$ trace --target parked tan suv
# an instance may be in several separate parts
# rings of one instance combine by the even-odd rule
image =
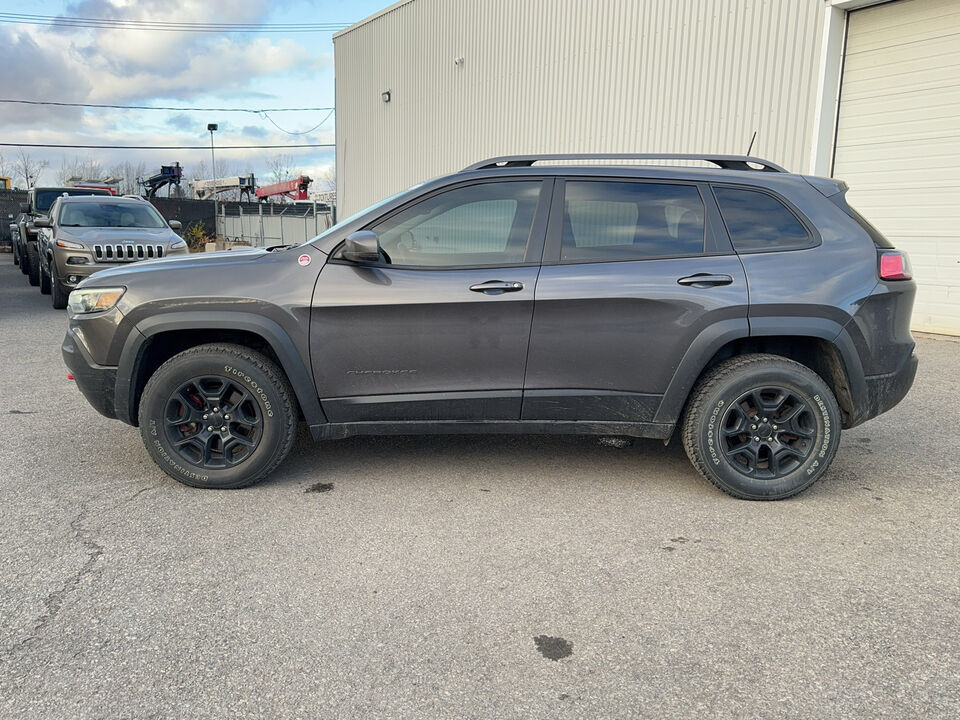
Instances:
[[[59,309],[66,308],[70,291],[82,280],[97,271],[136,261],[162,258],[188,252],[187,243],[174,232],[182,227],[178,221],[167,222],[148,201],[130,197],[62,196],[55,201],[48,216],[37,218],[33,223],[40,231],[40,292],[51,294],[53,306]]]

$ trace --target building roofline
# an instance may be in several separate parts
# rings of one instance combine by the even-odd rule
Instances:
[[[413,2],[416,0],[399,0],[391,5],[361,20],[334,34],[332,37],[334,41],[340,37],[349,33],[365,25],[398,9],[403,6]]]

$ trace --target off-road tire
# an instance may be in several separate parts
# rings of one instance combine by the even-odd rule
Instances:
[[[26,246],[27,271],[29,284],[32,286],[38,286],[40,283],[40,263],[38,251],[34,249],[29,242]]]
[[[51,271],[52,275],[51,282],[51,298],[53,309],[66,309],[69,298],[69,290],[65,289],[60,281],[57,271],[55,262],[51,262]]]
[[[833,393],[821,377],[805,366],[786,358],[767,354],[750,354],[731,359],[715,367],[699,380],[691,394],[680,425],[684,449],[697,470],[716,487],[737,498],[756,500],[779,500],[798,494],[816,482],[824,473],[835,456],[840,440],[841,414]],[[727,436],[740,424],[724,424],[742,415],[743,406],[738,400],[762,388],[779,388],[796,398],[798,404],[807,403],[804,413],[805,431],[813,435],[807,440],[781,431],[774,442],[786,441],[804,449],[807,455],[799,459],[789,456],[790,463],[782,476],[774,476],[772,459],[748,471],[736,458],[731,459],[729,451],[755,438],[736,435],[737,441]],[[772,419],[770,424],[763,423],[763,432],[770,432],[777,421]],[[771,455],[770,447],[786,447],[772,442],[767,444],[767,455]],[[747,434],[752,436],[754,424],[747,420]],[[769,473],[774,477],[758,477],[752,473]]]
[[[39,272],[40,278],[39,286],[41,294],[48,295],[51,293],[51,277],[43,268],[42,264],[40,264]]]
[[[288,455],[296,435],[298,416],[294,393],[281,369],[264,355],[244,346],[231,344],[207,344],[188,349],[166,361],[150,378],[143,392],[139,410],[139,423],[142,438],[148,452],[161,469],[179,482],[193,487],[216,489],[234,489],[250,486],[269,475]],[[166,430],[165,420],[171,401],[178,389],[195,378],[221,378],[241,386],[256,401],[262,427],[258,443],[248,456],[232,467],[212,468],[188,462],[173,446]]]

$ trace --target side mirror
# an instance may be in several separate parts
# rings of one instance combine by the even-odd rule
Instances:
[[[29,203],[23,203],[23,202],[19,204],[19,212],[22,213],[27,214],[30,212],[30,208]]]
[[[38,227],[49,228],[52,224],[50,218],[47,216],[37,216],[33,221],[33,226]]]
[[[168,223],[170,228],[175,231],[181,230],[182,226],[181,222],[177,220],[170,220]]]
[[[348,236],[345,240],[341,253],[342,258],[351,262],[377,262],[381,256],[379,240],[375,232],[369,231],[357,231]]]

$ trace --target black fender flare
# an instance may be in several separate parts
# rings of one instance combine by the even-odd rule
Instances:
[[[117,416],[132,425],[137,425],[135,383],[148,341],[152,336],[169,331],[207,329],[247,331],[261,337],[274,351],[290,383],[308,425],[316,426],[327,422],[320,404],[314,381],[288,333],[276,322],[261,315],[243,312],[221,311],[185,311],[160,314],[140,320],[127,336],[119,359],[115,399]]]
[[[836,348],[844,365],[850,394],[855,412],[864,405],[867,393],[862,364],[852,339],[844,326],[831,319],[814,317],[768,316],[770,317],[728,319],[709,326],[691,344],[678,366],[655,415],[653,422],[672,424],[677,422],[693,386],[709,362],[722,347],[732,341],[750,337],[779,336],[807,337],[825,340]]]

